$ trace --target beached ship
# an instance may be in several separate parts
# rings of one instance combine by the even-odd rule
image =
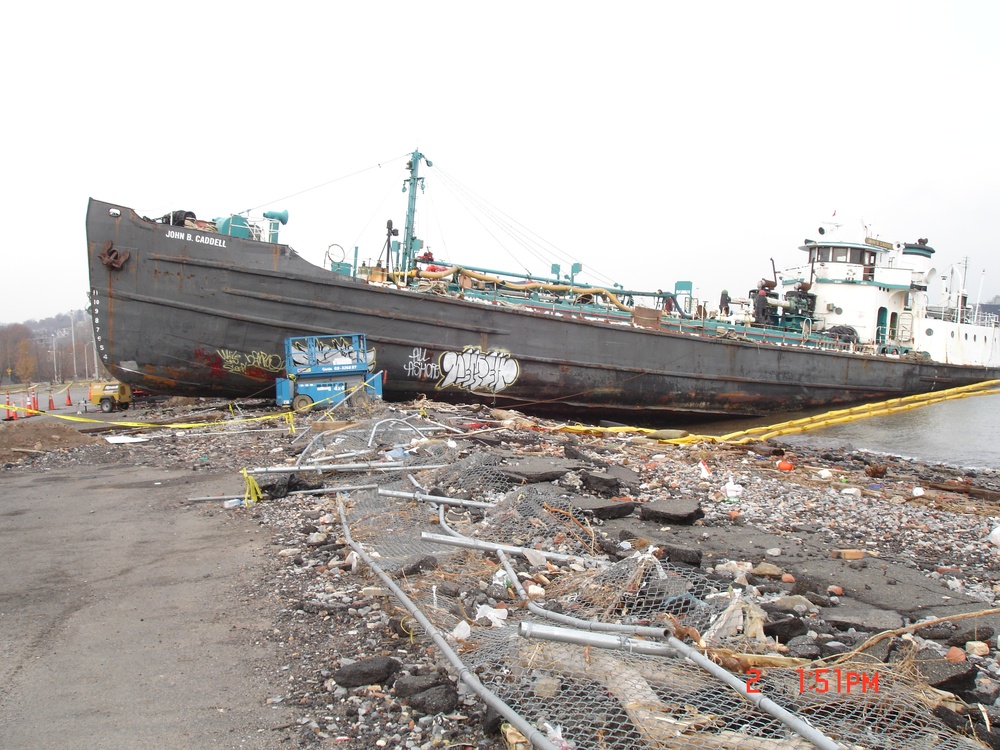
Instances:
[[[385,372],[384,397],[403,401],[423,395],[440,401],[473,402],[584,419],[607,416],[666,422],[671,416],[758,415],[907,395],[1000,378],[1000,330],[996,316],[979,315],[956,285],[943,305],[931,305],[928,288],[935,277],[933,250],[927,243],[843,242],[824,235],[804,243],[806,262],[734,296],[727,312],[691,303],[690,284],[653,292],[587,285],[558,277],[509,274],[471,265],[436,263],[414,232],[415,205],[424,155],[414,151],[407,166],[408,205],[403,235],[388,222],[386,264],[368,265],[339,258],[320,268],[277,239],[288,214],[270,211],[257,218],[241,214],[205,221],[184,210],[151,220],[120,204],[89,200],[87,230],[92,315],[97,349],[106,368],[120,381],[160,394],[264,398],[274,394],[274,379],[284,374],[284,339],[293,336],[361,332],[367,335],[374,367]]]

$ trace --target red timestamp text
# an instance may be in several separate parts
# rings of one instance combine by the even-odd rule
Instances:
[[[810,670],[798,669],[800,694],[805,692],[826,693],[879,693],[879,674],[848,670],[820,668]],[[762,675],[761,671],[754,668],[746,671],[746,693],[761,693],[760,689],[756,686]]]

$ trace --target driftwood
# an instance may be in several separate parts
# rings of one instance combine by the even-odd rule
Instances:
[[[928,488],[955,493],[965,494],[973,497],[990,501],[1000,501],[1000,492],[990,490],[973,485],[959,482],[927,482],[923,485]]]
[[[669,748],[673,750],[688,750],[753,748],[757,750],[806,750],[815,746],[802,738],[762,738],[729,730],[713,731],[720,721],[718,716],[704,713],[689,705],[667,703],[660,699],[647,678],[638,669],[604,650],[593,647],[531,640],[520,651],[520,665],[526,669],[539,669],[585,676],[599,684],[616,698],[649,748]],[[661,661],[649,675],[652,679],[675,682],[678,677],[688,678],[687,672],[676,671],[670,680],[669,670]]]

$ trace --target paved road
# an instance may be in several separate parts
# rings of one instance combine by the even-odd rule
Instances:
[[[290,722],[286,708],[269,706],[266,699],[281,692],[267,681],[274,675],[272,649],[263,637],[269,625],[261,595],[250,596],[264,560],[260,552],[267,534],[253,522],[205,504],[183,504],[187,498],[240,492],[232,476],[148,468],[115,475],[111,467],[27,473],[8,470],[0,479],[0,748],[223,748],[272,748],[279,733],[272,729]]]

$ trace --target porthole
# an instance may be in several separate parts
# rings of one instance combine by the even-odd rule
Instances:
[[[955,332],[953,331],[950,332],[950,337],[953,338],[955,338]]]
[[[933,329],[929,328],[925,330],[925,335],[930,336],[932,336],[934,333]]]

